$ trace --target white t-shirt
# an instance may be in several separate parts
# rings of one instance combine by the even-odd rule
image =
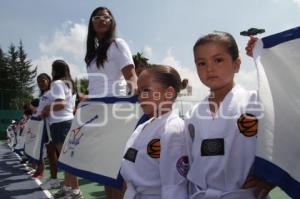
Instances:
[[[114,42],[113,41],[107,51],[107,59],[101,67],[97,68],[96,57],[93,60],[88,66],[87,68],[89,83],[88,88],[89,94],[89,98],[97,98],[111,96],[126,96],[126,82],[124,78],[121,70],[126,66],[130,65],[134,65],[131,52],[126,42],[122,39],[116,38]]]
[[[49,98],[51,103],[55,103],[53,102],[58,99],[62,99],[66,102],[64,109],[57,111],[50,111],[49,122],[51,124],[70,120],[74,118],[73,112],[74,106],[74,99],[72,94],[72,90],[66,85],[64,81],[60,80],[56,80],[51,83],[51,88],[48,95]]]
[[[190,158],[191,165],[187,177],[193,183],[202,191],[212,190],[223,193],[236,191],[241,189],[248,175],[255,158],[256,144],[257,120],[259,105],[257,102],[257,95],[255,91],[248,91],[239,86],[235,86],[225,97],[219,108],[218,112],[213,116],[210,110],[208,98],[206,98],[192,109],[186,121],[186,129],[188,141],[190,148]],[[250,114],[254,116],[246,119],[242,116],[245,114]]]
[[[42,114],[41,113],[46,105],[47,105],[51,103],[51,98],[50,100],[49,94],[50,92],[49,91],[45,91],[42,96],[40,96],[39,100],[39,104],[37,108],[36,113],[33,114],[33,116],[37,116]]]
[[[137,190],[146,189],[139,193],[140,198],[150,198],[154,199],[159,198],[163,199],[178,198],[183,199],[187,198],[187,182],[185,176],[188,169],[188,163],[184,132],[184,123],[177,113],[170,112],[154,119],[150,119],[146,122],[138,126],[127,142],[125,152],[120,171],[125,180],[131,185],[136,188],[136,192],[140,192]],[[157,194],[150,197],[143,197],[143,192],[148,192],[147,189],[151,190],[156,189]],[[127,192],[131,191],[129,188]]]

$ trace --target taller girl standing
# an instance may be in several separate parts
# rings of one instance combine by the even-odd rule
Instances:
[[[87,69],[89,82],[88,88],[89,94],[89,98],[115,96],[123,96],[127,94],[125,78],[131,90],[132,91],[136,91],[137,87],[136,83],[137,79],[131,52],[126,42],[122,39],[116,37],[116,22],[110,10],[104,7],[98,7],[93,11],[89,21],[87,41],[87,47],[85,61],[87,65]]]
[[[255,194],[255,188],[249,189],[244,188],[247,180],[251,180],[251,168],[254,161],[256,146],[256,137],[258,121],[260,114],[256,91],[248,91],[234,83],[234,76],[239,70],[241,62],[237,45],[234,39],[229,33],[221,32],[213,32],[202,37],[194,44],[194,57],[197,69],[198,75],[202,83],[210,88],[210,94],[199,104],[194,107],[191,112],[189,117],[186,121],[188,136],[191,148],[191,165],[188,175],[188,179],[192,182],[191,191],[191,198],[196,199],[220,198],[224,199],[229,198],[240,198],[249,199],[258,198]]]
[[[116,37],[116,22],[110,10],[104,7],[97,7],[92,13],[89,21],[87,41],[87,47],[85,59],[87,66],[89,84],[88,86],[89,98],[93,98],[117,96],[124,96],[130,93],[135,93],[137,89],[137,78],[134,67],[134,64],[130,50],[126,42],[122,39]],[[115,199],[122,198],[122,192],[119,191],[111,187],[105,186],[105,191],[108,199]],[[131,90],[127,90],[128,87]]]

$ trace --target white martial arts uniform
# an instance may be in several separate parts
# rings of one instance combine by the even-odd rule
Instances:
[[[206,98],[192,109],[188,115],[186,121],[186,131],[191,154],[189,158],[191,163],[187,178],[191,183],[190,198],[195,199],[217,199],[221,198],[242,199],[248,199],[253,198],[253,190],[246,189],[241,189],[249,173],[255,157],[256,137],[257,117],[260,112],[257,110],[260,108],[257,102],[257,95],[255,91],[248,91],[237,85],[226,95],[223,101],[220,105],[218,112],[213,115],[210,110],[208,98]],[[244,125],[250,125],[252,128],[244,129],[238,127],[238,122],[242,120],[245,121]],[[246,113],[253,115],[249,120],[243,120],[240,116]]]
[[[127,188],[124,199],[172,199],[176,198],[180,199],[184,199],[188,197],[187,192],[187,182],[185,177],[188,169],[187,149],[184,134],[184,122],[175,112],[169,112],[157,118],[152,118],[138,127],[134,132],[128,141],[124,153],[124,158],[122,162],[121,173],[127,183]],[[160,149],[153,147],[152,143],[158,143],[160,140]]]

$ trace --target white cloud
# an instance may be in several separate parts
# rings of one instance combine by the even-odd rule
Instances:
[[[58,59],[60,59],[65,60],[68,64],[69,65],[71,74],[73,79],[74,79],[84,72],[80,69],[80,67],[75,64],[70,62],[63,57],[61,56],[52,56],[42,55],[41,57],[32,61],[33,66],[38,66],[38,69],[37,74],[44,73],[46,73],[50,75],[51,77],[52,62]]]
[[[241,69],[237,75],[236,73],[236,79],[235,77],[236,83],[241,85],[245,88],[251,90],[257,90],[258,88],[257,72],[255,68],[254,68],[250,70],[245,70]]]
[[[166,55],[161,62],[161,64],[163,64],[168,65],[173,67],[177,70],[180,75],[182,79],[188,79],[189,83],[189,85],[191,85],[193,89],[193,96],[200,97],[204,97],[207,93],[208,89],[201,83],[199,79],[195,68],[191,68],[184,66],[182,66],[179,60],[175,60],[177,59],[172,55],[172,49],[169,49],[166,53]]]
[[[87,32],[87,27],[83,23],[74,23],[70,21],[67,21],[62,24],[60,29],[53,33],[49,38],[53,38],[46,41],[44,41],[39,44],[41,53],[40,57],[33,59],[32,63],[34,66],[38,66],[38,74],[43,73],[48,73],[51,77],[51,66],[54,60],[58,59],[62,59],[66,61],[69,65],[72,77],[74,79],[79,77],[86,73],[85,68],[86,67],[82,67],[84,58],[85,48],[85,44]]]
[[[41,74],[42,73],[46,73],[51,77],[52,64],[54,60],[60,59],[65,60],[68,64],[70,69],[71,75],[74,81],[76,78],[80,78],[82,77],[86,78],[86,72],[81,69],[82,68],[73,63],[66,60],[64,57],[60,56],[52,56],[42,55],[41,57],[32,61],[32,64],[34,67],[37,66],[37,75]],[[36,83],[36,86],[34,90],[34,96],[37,97],[39,93],[39,90]]]
[[[153,51],[151,47],[147,45],[145,45],[143,49],[143,53],[145,57],[149,58],[152,57],[153,53]]]
[[[290,2],[295,3],[300,9],[300,0],[290,0]],[[270,0],[271,2],[275,3],[279,3],[283,0]]]
[[[300,0],[293,0],[293,1],[300,9]]]
[[[63,59],[62,57],[58,57],[52,56],[50,57],[46,55],[42,55],[41,57],[32,61],[32,62],[34,66],[38,66],[38,69],[37,74],[44,73],[46,73],[51,76],[51,66],[54,60],[59,59]]]
[[[162,64],[169,65],[175,67],[180,65],[180,61],[176,60],[174,56],[172,54],[172,50],[171,48],[167,50],[166,55],[163,59],[162,62]]]
[[[54,55],[58,53],[68,53],[77,58],[79,57],[82,58],[84,57],[87,31],[87,27],[83,22],[81,23],[74,23],[70,21],[65,21],[67,22],[63,23],[61,29],[56,31],[53,36],[53,37],[50,41],[46,41],[42,42],[39,46],[42,53],[46,53],[49,54]]]

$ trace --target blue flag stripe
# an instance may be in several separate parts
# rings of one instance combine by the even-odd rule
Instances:
[[[300,38],[300,27],[298,27],[278,33],[273,35],[262,38],[264,48],[271,48],[281,43],[282,43],[293,40],[299,38]]]

